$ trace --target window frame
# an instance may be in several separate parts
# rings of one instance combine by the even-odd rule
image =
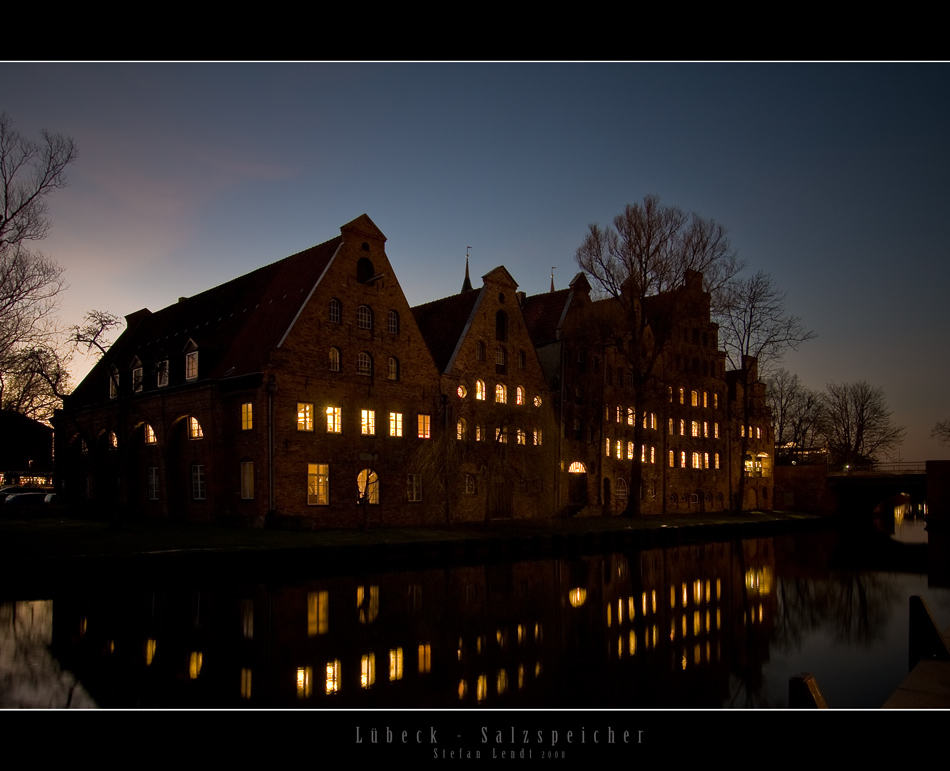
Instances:
[[[357,357],[357,375],[368,377],[372,377],[373,373],[373,363],[372,356],[366,351],[360,351]]]
[[[407,502],[422,502],[422,474],[407,474]]]
[[[366,305],[359,305],[357,311],[357,328],[359,329],[373,331],[373,313],[371,308]]]
[[[198,379],[198,351],[196,350],[185,353],[185,381],[191,381]]]
[[[328,354],[328,367],[330,372],[341,372],[341,353],[339,349],[335,347],[330,347]]]
[[[338,324],[342,323],[342,305],[338,298],[332,298],[328,305],[328,322]]]
[[[361,409],[361,435],[366,436],[375,436],[375,409]]]
[[[330,506],[329,464],[308,464],[307,506]]]
[[[203,501],[207,499],[207,494],[206,481],[204,471],[204,464],[192,464],[191,468],[192,486],[192,500],[197,501]]]
[[[241,500],[254,500],[254,465],[253,461],[240,461],[240,470]]]
[[[308,432],[313,432],[314,428],[313,421],[313,403],[297,403],[297,431]]]
[[[248,431],[253,429],[253,402],[244,402],[241,406],[241,431]]]
[[[342,407],[329,406],[324,410],[327,418],[327,433],[336,434],[342,434]]]
[[[427,414],[417,414],[417,438],[422,439],[431,439],[431,416]]]
[[[389,334],[398,335],[400,331],[400,320],[398,312],[393,309],[390,309],[387,315],[387,329]]]
[[[402,413],[396,412],[389,412],[389,437],[403,437],[403,426]]]

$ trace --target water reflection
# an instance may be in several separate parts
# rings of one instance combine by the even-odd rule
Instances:
[[[823,691],[845,667],[834,657],[854,663],[866,653],[894,658],[894,667],[875,665],[863,680],[886,671],[886,681],[860,704],[844,691],[831,705],[878,707],[906,672],[906,576],[830,568],[838,537],[829,535],[706,543],[607,555],[324,578],[287,584],[263,583],[143,590],[125,586],[103,594],[57,596],[49,641],[62,666],[77,674],[100,705],[123,707],[634,707],[786,707],[787,678],[803,669],[815,672]],[[933,589],[930,608],[945,625],[950,618],[950,591]]]

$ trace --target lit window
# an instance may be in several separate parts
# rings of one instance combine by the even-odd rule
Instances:
[[[142,391],[143,387],[143,368],[139,366],[132,369],[132,382],[133,392],[137,393]]]
[[[699,437],[699,423],[696,421],[691,421],[691,437]]]
[[[524,392],[522,386],[516,386],[516,404],[520,406],[524,404]]]
[[[157,438],[154,430],[151,425],[146,423],[144,426],[145,442],[147,444],[152,445],[157,443]]]
[[[655,464],[655,447],[651,445],[650,450],[650,462],[651,464]]]
[[[148,494],[149,500],[158,500],[159,496],[159,486],[158,467],[148,467]]]
[[[119,391],[119,372],[114,368],[110,370],[109,379],[109,395],[110,399],[114,399],[118,397]]]
[[[186,380],[193,380],[197,378],[198,374],[198,351],[193,351],[186,354],[185,366]]]
[[[714,393],[713,396],[713,405],[714,409],[718,409],[718,393]]]
[[[460,385],[457,389],[457,393],[460,399],[464,399],[467,395],[467,390],[464,385]]]
[[[157,367],[157,387],[167,387],[169,380],[169,372],[168,359],[158,362]]]
[[[695,407],[699,407],[699,396],[698,391],[693,390],[691,393],[691,406]]]
[[[390,334],[399,334],[399,314],[394,310],[390,310],[387,319],[387,329]]]
[[[686,420],[682,419],[679,422],[679,435],[684,437],[685,433],[685,421]]]
[[[682,468],[686,468],[686,451],[681,451],[680,456],[680,467]]]
[[[635,411],[633,407],[629,407],[627,410],[627,425],[635,425]],[[644,427],[646,427],[646,413],[644,413]]]
[[[328,318],[331,323],[341,323],[341,302],[335,298],[330,300],[328,312]]]
[[[252,403],[243,403],[241,409],[241,426],[242,430],[251,430],[253,427],[253,407]]]
[[[359,329],[371,330],[373,326],[372,310],[368,306],[362,305],[358,307],[357,316],[357,325]]]
[[[482,441],[482,434],[483,430],[480,425],[476,425],[475,430],[475,441],[478,442]]]
[[[328,464],[308,464],[308,505],[329,505],[329,469]]]
[[[313,431],[313,405],[308,403],[297,403],[297,431]]]
[[[703,436],[704,438],[708,438],[709,434],[708,429],[708,421],[703,421]]]
[[[205,500],[206,496],[206,492],[204,470],[203,464],[192,465],[192,474],[193,500]]]
[[[542,445],[542,429],[535,429],[533,432],[533,445]]]
[[[505,404],[507,401],[507,391],[505,386],[501,384],[496,384],[495,393],[495,403]]]
[[[379,491],[378,478],[377,473],[368,469],[364,469],[359,472],[357,479],[360,501],[364,500],[371,504],[379,504]]]
[[[703,394],[703,407],[706,408],[708,407],[708,392],[704,391]]]
[[[389,357],[388,362],[388,380],[395,381],[399,379],[399,361],[394,357]]]
[[[248,500],[254,498],[254,466],[253,462],[241,462],[241,499]]]
[[[627,442],[627,459],[631,461],[634,457],[635,450],[635,446],[633,442]]]
[[[357,365],[357,372],[359,375],[370,376],[372,375],[372,360],[370,356],[367,352],[361,352],[358,354]]]
[[[457,439],[461,441],[461,440],[465,439],[466,427],[466,423],[464,419],[459,419],[457,422]]]
[[[500,427],[496,428],[495,437],[496,441],[502,443],[507,443],[507,427]]]
[[[418,474],[409,474],[407,477],[407,496],[409,502],[422,502],[422,477]]]
[[[709,454],[707,451],[705,454],[704,452],[704,467],[705,469],[709,469],[709,465],[710,461]]]
[[[761,428],[757,426],[755,427],[756,439],[761,439]]]
[[[390,437],[402,437],[402,413],[390,412],[389,417]]]
[[[188,420],[189,430],[189,438],[193,440],[203,439],[203,430],[200,424],[196,418],[191,415]]]
[[[715,453],[714,456],[714,468],[719,470],[720,466],[720,458],[719,453]]]
[[[685,389],[683,388],[679,388],[679,402],[681,405],[685,403]]]
[[[339,349],[331,347],[329,351],[329,370],[333,372],[339,372],[341,368],[341,355]]]
[[[365,410],[361,410],[361,434],[366,435],[375,435],[375,410]]]
[[[719,437],[719,425],[717,421],[715,424],[714,422],[714,437],[718,439]]]
[[[430,416],[428,415],[419,414],[417,417],[417,427],[418,431],[417,434],[419,439],[429,439],[431,435],[430,429],[431,423]]]
[[[605,441],[605,454],[607,458],[611,458],[612,448],[612,442],[608,437]]]
[[[624,423],[625,412],[624,408],[619,405],[616,408],[616,423]]]
[[[341,407],[326,407],[327,427],[327,433],[341,433],[342,428]]]
[[[522,445],[526,445],[526,432],[522,429],[518,428],[516,434],[516,438],[517,444]]]
[[[698,452],[692,452],[692,468],[697,469],[701,468],[700,463],[700,456]]]
[[[535,396],[533,402],[534,406],[536,407],[540,407],[542,403],[540,396]]]
[[[675,467],[675,455],[673,450],[669,451],[669,465],[671,468]]]
[[[482,380],[476,380],[476,400],[486,400],[485,384]]]
[[[669,435],[673,435],[674,433],[674,423],[673,418],[669,418]]]

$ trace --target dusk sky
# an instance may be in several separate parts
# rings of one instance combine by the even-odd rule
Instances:
[[[388,237],[387,252],[411,306],[459,292],[468,245],[474,285],[492,268],[504,264],[528,295],[548,290],[552,265],[559,289],[578,271],[573,256],[591,222],[607,224],[625,207],[649,194],[722,223],[749,272],[765,270],[787,294],[787,308],[818,336],[785,358],[785,365],[811,387],[860,379],[883,388],[897,420],[908,429],[900,460],[950,458],[929,435],[936,421],[950,417],[950,297],[950,98],[950,64],[350,64],[26,64],[0,64],[0,108],[21,132],[34,138],[42,128],[72,136],[80,150],[67,187],[51,197],[52,234],[39,248],[66,268],[62,320],[75,324],[93,307],[123,316],[143,307],[154,310],[338,235],[340,226],[366,212]]]

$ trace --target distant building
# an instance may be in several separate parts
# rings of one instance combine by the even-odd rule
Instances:
[[[21,484],[48,484],[52,481],[53,469],[53,431],[51,427],[11,410],[1,410],[0,416],[0,476],[4,485]]]
[[[747,381],[755,394],[754,444],[747,446],[756,505],[771,506],[769,426],[753,366],[728,380],[700,274],[687,275],[675,341],[660,364],[646,414],[634,415],[623,357],[605,324],[623,325],[610,301],[592,302],[588,281],[579,273],[568,289],[526,298],[504,266],[485,274],[481,288],[471,289],[467,262],[463,292],[410,309],[385,251],[385,237],[367,215],[344,225],[338,237],[152,313],[145,308],[128,316],[126,330],[72,394],[57,417],[56,453],[66,497],[84,497],[119,515],[228,520],[259,526],[268,520],[306,527],[430,524],[590,513],[620,514],[631,495],[641,495],[646,513],[682,513],[729,509],[741,468],[733,406]],[[631,489],[632,462],[639,455],[644,466],[643,486]],[[642,421],[642,443],[635,447],[634,420]]]

